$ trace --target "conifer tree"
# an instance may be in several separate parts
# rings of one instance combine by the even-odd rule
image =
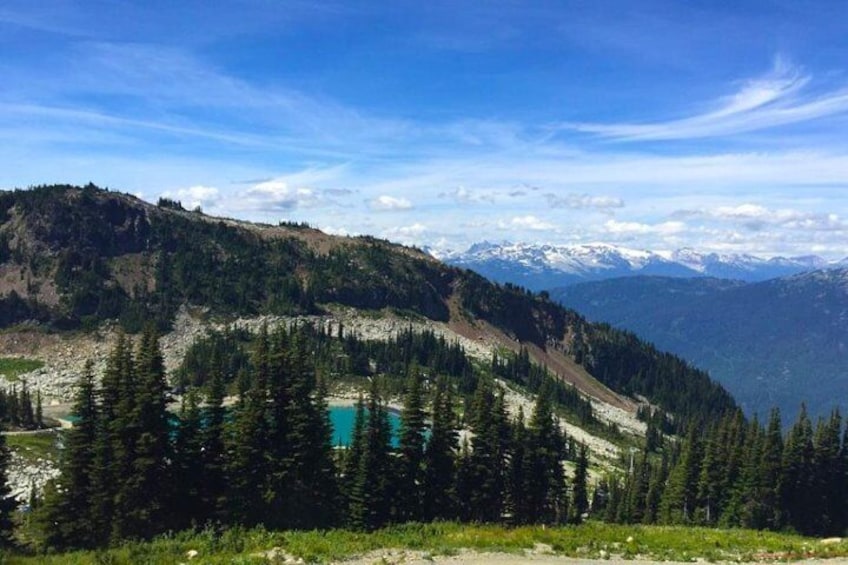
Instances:
[[[400,419],[400,427],[397,496],[398,520],[402,522],[409,521],[420,521],[423,517],[423,484],[424,434],[426,429],[422,393],[422,377],[416,363],[410,370],[404,404]]]
[[[782,425],[779,409],[775,408],[771,412],[768,425],[763,442],[762,457],[760,463],[759,483],[760,489],[756,496],[761,501],[763,508],[763,527],[777,531],[781,526],[781,517],[779,483],[781,475],[783,448]]]
[[[349,518],[350,523],[355,529],[372,530],[386,524],[391,517],[391,488],[392,484],[390,446],[391,432],[387,414],[379,395],[376,380],[372,380],[367,407],[368,416],[363,432],[364,443],[360,461],[351,487]]]
[[[701,450],[698,431],[695,425],[690,425],[689,433],[683,443],[681,454],[676,464],[670,472],[668,482],[661,503],[661,522],[668,524],[689,523],[693,521],[693,514],[697,498],[697,485]]]
[[[135,453],[136,433],[137,429],[133,415],[135,408],[135,385],[132,346],[128,338],[120,331],[115,345],[108,356],[99,394],[100,399],[95,440],[92,474],[92,498],[91,503],[94,545],[103,546],[123,531],[124,515],[116,509],[118,495],[125,479],[129,474]]]
[[[496,400],[490,379],[480,379],[472,402],[471,427],[473,435],[468,463],[470,467],[471,480],[468,504],[471,519],[480,522],[497,522],[501,516],[503,500],[503,481],[501,451],[501,434],[500,417],[497,411]]]
[[[94,468],[98,426],[98,408],[96,402],[92,363],[88,361],[78,384],[73,412],[77,419],[73,428],[67,432],[64,451],[60,466],[61,474],[47,491],[44,504],[39,511],[37,519],[43,532],[43,543],[50,548],[60,549],[72,547],[87,548],[96,546],[99,541],[95,534],[95,519],[91,503],[95,497]]]
[[[210,377],[205,415],[205,424],[201,430],[203,473],[204,481],[199,485],[202,513],[208,521],[225,521],[227,508],[226,495],[227,484],[226,479],[225,424],[226,411],[223,405],[224,395],[224,381],[219,369],[214,368]]]
[[[332,430],[327,418],[327,408],[324,402],[325,389],[318,387],[314,367],[307,353],[306,344],[301,334],[295,332],[291,347],[292,353],[285,416],[287,427],[283,440],[286,444],[286,458],[283,462],[282,498],[285,502],[282,524],[287,527],[304,528],[326,527],[335,523],[336,495],[335,470],[332,451]]]
[[[719,425],[708,432],[703,451],[704,453],[698,481],[697,494],[699,510],[698,521],[708,525],[716,524],[721,511],[722,501],[725,496],[724,490],[728,487],[723,483],[726,476],[724,453],[726,436],[726,429],[723,425]]]
[[[542,523],[555,523],[564,520],[564,479],[561,462],[563,450],[563,441],[553,409],[549,388],[545,387],[538,393],[530,425],[530,441],[528,485],[527,493],[529,511],[535,521]]]
[[[731,485],[731,494],[722,521],[725,525],[738,526],[757,529],[762,528],[765,520],[765,514],[761,499],[757,496],[761,488],[760,482],[761,478],[760,472],[762,456],[763,433],[756,416],[748,427],[745,437],[744,451],[744,457],[739,476],[735,484]]]
[[[122,488],[118,492],[117,505],[122,516],[116,523],[122,525],[116,530],[120,538],[131,537],[149,538],[163,529],[167,519],[167,501],[170,495],[167,491],[170,480],[168,464],[171,456],[169,442],[169,427],[167,409],[167,387],[163,360],[155,327],[150,325],[143,333],[138,350],[135,375],[138,383],[135,394],[135,412],[133,416],[136,436],[135,453],[129,464],[129,474],[125,477]]]
[[[784,525],[792,527],[802,533],[809,533],[815,518],[815,509],[811,508],[810,494],[812,490],[813,464],[814,451],[812,426],[806,411],[806,407],[803,403],[798,418],[788,434],[785,444],[780,485],[781,506],[784,513]]]
[[[651,468],[648,462],[648,452],[647,447],[642,452],[636,464],[634,465],[632,473],[629,474],[625,489],[625,495],[622,509],[620,513],[622,521],[626,523],[639,523],[643,521],[646,513],[647,499],[649,489]]]
[[[588,452],[585,444],[581,444],[577,459],[575,473],[572,484],[572,501],[571,505],[573,509],[573,521],[577,523],[581,522],[584,514],[588,511]]]
[[[649,524],[657,523],[661,500],[663,496],[668,475],[668,458],[667,453],[663,452],[660,464],[652,467],[648,490],[646,495],[644,516],[643,514],[642,523]]]
[[[347,448],[342,467],[342,479],[340,483],[345,502],[345,517],[349,526],[355,526],[351,521],[354,491],[354,487],[362,460],[362,456],[365,446],[365,427],[366,423],[365,400],[360,392],[355,408],[354,424],[351,435],[350,443]]]
[[[529,460],[528,448],[529,434],[525,422],[523,408],[520,407],[518,415],[513,425],[513,432],[512,443],[513,447],[509,463],[508,490],[508,507],[511,512],[513,524],[528,524],[532,519],[527,503],[527,490],[529,486],[528,482]]]
[[[828,419],[819,421],[814,437],[813,474],[811,481],[810,503],[816,510],[810,514],[813,518],[811,531],[821,535],[835,535],[841,532],[841,518],[846,501],[844,483],[846,478],[840,452],[842,421],[838,411],[834,410]]]
[[[254,365],[258,368],[255,377],[249,380],[250,387],[239,400],[229,430],[227,441],[228,513],[232,521],[239,525],[251,526],[262,523],[265,517],[266,488],[268,476],[268,462],[266,458],[268,434],[267,402],[268,357],[267,334],[260,334],[254,354]]]
[[[171,509],[169,521],[178,530],[202,524],[207,518],[203,497],[203,489],[207,480],[203,454],[203,439],[202,434],[203,422],[196,391],[192,390],[183,397],[176,434],[174,452],[174,471],[173,476],[175,497],[167,501]]]
[[[452,519],[456,517],[456,491],[455,486],[456,464],[456,453],[458,446],[458,436],[456,418],[454,414],[452,390],[447,378],[443,376],[438,378],[432,404],[432,425],[431,434],[425,448],[424,459],[424,516],[426,520],[445,519]]]

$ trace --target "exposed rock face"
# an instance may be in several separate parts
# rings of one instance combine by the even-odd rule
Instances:
[[[59,470],[54,461],[44,458],[29,459],[13,450],[7,475],[7,479],[13,496],[19,503],[27,503],[33,487],[37,493],[41,493],[48,481],[59,476]]]

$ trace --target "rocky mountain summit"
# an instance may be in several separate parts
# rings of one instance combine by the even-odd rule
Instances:
[[[438,258],[450,264],[472,269],[498,282],[511,282],[536,291],[566,286],[582,282],[630,276],[660,276],[686,278],[711,277],[755,282],[817,269],[838,268],[847,264],[846,260],[830,262],[818,256],[778,257],[765,258],[748,254],[732,254],[706,253],[687,248],[666,252],[641,250],[601,243],[573,245],[481,242],[461,252],[437,253]]]

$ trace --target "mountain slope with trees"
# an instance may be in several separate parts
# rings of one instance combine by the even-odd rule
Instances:
[[[662,349],[670,351],[709,371],[712,376],[730,390],[746,411],[764,416],[773,407],[779,407],[783,414],[794,416],[804,400],[812,417],[826,416],[833,407],[848,409],[844,396],[845,385],[848,380],[848,357],[845,338],[848,333],[848,269],[831,269],[749,284],[718,279],[677,279],[661,277],[634,277],[587,283],[550,291],[553,298],[597,321],[603,321],[634,332]]]
[[[494,284],[473,272],[445,266],[423,252],[367,237],[352,238],[332,237],[303,225],[268,226],[213,217],[183,210],[178,202],[162,199],[156,207],[134,197],[89,186],[49,186],[0,193],[0,328],[29,321],[59,329],[93,327],[106,319],[116,319],[129,332],[138,331],[147,319],[166,330],[179,307],[186,304],[201,305],[220,315],[291,314],[320,313],[325,304],[339,304],[360,309],[395,309],[462,327],[491,328],[515,352],[525,344],[533,357],[539,352],[581,369],[574,372],[580,390],[598,389],[594,379],[620,394],[638,394],[685,418],[709,419],[734,407],[733,398],[701,372],[627,334],[607,326],[587,323],[580,315],[517,286]]]

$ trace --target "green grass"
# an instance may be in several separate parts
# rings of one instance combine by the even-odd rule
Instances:
[[[18,376],[36,370],[44,366],[43,361],[17,357],[0,357],[0,375],[5,375],[6,379],[13,382],[18,380]]]
[[[198,551],[198,562],[211,564],[268,562],[262,554],[274,547],[310,562],[326,562],[363,555],[377,550],[406,549],[437,555],[453,554],[462,549],[514,553],[518,554],[545,543],[555,554],[587,558],[603,558],[617,555],[627,558],[685,561],[758,561],[837,557],[848,555],[848,541],[825,545],[814,539],[792,535],[744,530],[721,530],[701,528],[614,525],[592,522],[583,525],[555,528],[460,525],[451,523],[413,524],[393,527],[367,534],[338,530],[323,532],[270,532],[260,529],[245,530],[235,529],[216,535],[210,531],[180,534],[146,543],[131,543],[108,551],[29,556],[8,556],[6,564],[119,564],[142,563],[153,565],[185,561],[186,551]]]
[[[44,432],[9,435],[6,436],[7,445],[9,449],[15,452],[28,462],[33,462],[39,459],[46,459],[54,461],[58,460],[59,449],[57,442],[58,436],[56,431],[45,431]]]

